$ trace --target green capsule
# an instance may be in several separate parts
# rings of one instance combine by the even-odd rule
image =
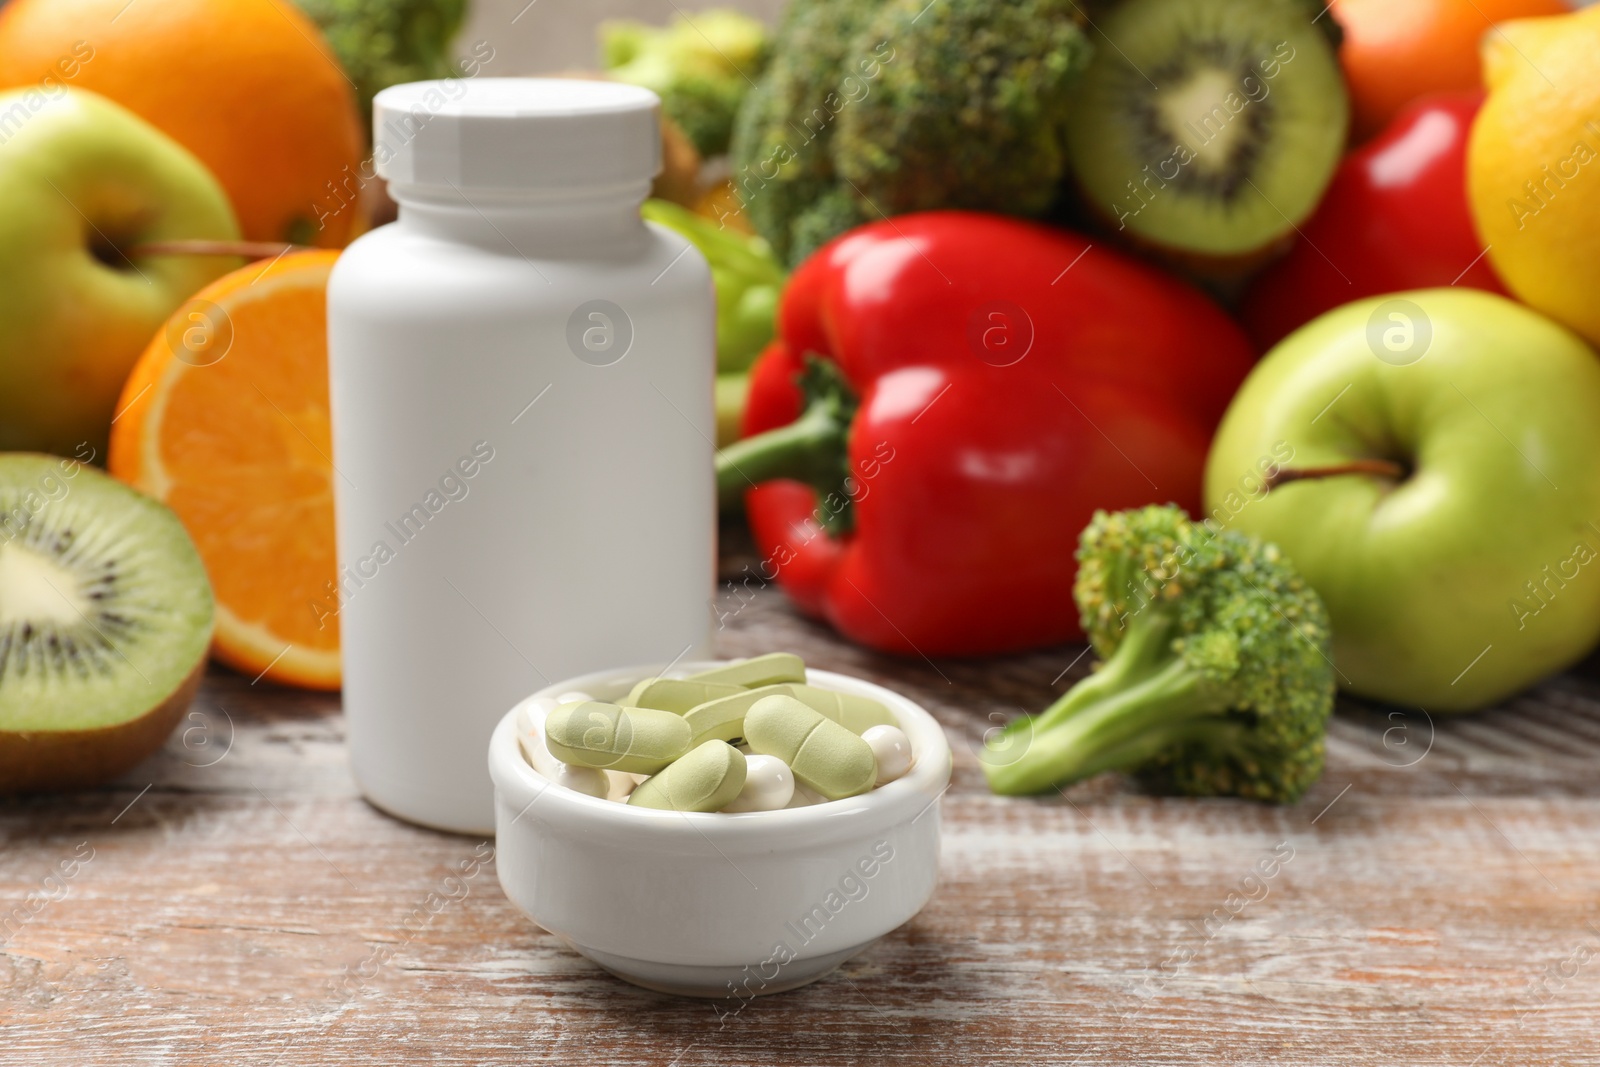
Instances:
[[[708,739],[716,739],[729,742],[743,736],[744,715],[754,703],[769,695],[790,695],[791,686],[785,685],[771,685],[756,689],[746,690],[698,705],[684,713],[684,719],[690,724],[694,739],[692,744],[697,745]]]
[[[806,681],[805,665],[801,658],[791,653],[777,652],[754,657],[691,675],[689,680],[735,685],[750,688],[786,683],[802,683]]]
[[[637,683],[620,704],[624,706],[650,708],[682,714],[696,706],[719,698],[738,694],[744,690],[741,686],[694,680],[650,678]]]
[[[792,695],[807,706],[858,735],[877,725],[899,726],[897,718],[885,705],[870,698],[824,689],[809,685],[792,685]]]
[[[669,712],[644,708],[623,708],[616,705],[590,701],[564,704],[551,711],[545,721],[546,748],[558,759],[571,765],[602,768],[641,774],[654,774],[690,750],[692,735],[688,725],[681,716]]]
[[[871,790],[878,772],[873,751],[865,740],[791,696],[775,695],[760,699],[746,712],[744,727],[746,742],[754,752],[783,759],[790,767],[796,780],[832,801]]]
[[[746,763],[744,755],[724,741],[713,739],[699,745],[636,787],[627,802],[636,806],[681,811],[708,812],[718,811],[733,801],[743,788],[746,778]]]

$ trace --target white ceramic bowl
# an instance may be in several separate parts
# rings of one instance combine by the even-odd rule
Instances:
[[[489,767],[495,788],[497,870],[506,895],[532,920],[611,973],[646,988],[678,994],[728,998],[731,1011],[752,996],[794,988],[815,980],[913,917],[931,896],[938,876],[940,814],[938,800],[951,776],[951,752],[940,725],[917,704],[878,685],[831,672],[809,670],[809,684],[874,698],[893,709],[912,746],[914,765],[906,776],[861,796],[804,807],[741,814],[676,812],[637,808],[555,786],[531,767],[517,746],[517,706],[500,721],[490,742]],[[612,701],[660,668],[637,667],[596,673],[562,681],[528,697],[529,702],[574,690]],[[679,670],[704,670],[718,663],[678,664]]]

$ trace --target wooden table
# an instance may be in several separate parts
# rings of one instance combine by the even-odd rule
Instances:
[[[416,829],[380,814],[359,799],[347,770],[338,698],[274,689],[214,670],[189,720],[160,754],[115,786],[80,796],[0,801],[0,1065],[641,1064],[1331,1064],[1568,1065],[1600,1063],[1600,665],[1592,661],[1489,714],[1445,721],[1347,706],[1332,728],[1326,777],[1296,808],[1150,797],[1109,776],[1039,801],[987,795],[972,749],[993,721],[1040,707],[1087,669],[1081,647],[979,662],[898,661],[865,652],[796,617],[774,589],[726,599],[717,650],[732,657],[787,647],[817,666],[868,676],[917,698],[943,722],[956,753],[955,783],[945,798],[942,886],[919,917],[813,987],[757,1001],[721,1023],[709,1004],[643,992],[607,976],[517,914],[498,888],[489,843]],[[746,560],[730,552],[724,574],[735,577]]]

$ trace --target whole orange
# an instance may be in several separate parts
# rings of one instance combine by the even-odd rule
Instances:
[[[1496,23],[1515,18],[1569,13],[1570,8],[1561,0],[1333,0],[1330,13],[1344,29],[1345,37],[1340,54],[1351,94],[1353,135],[1358,142],[1380,131],[1405,104],[1431,92],[1465,90],[1482,87],[1479,44]]]
[[[340,206],[351,200],[365,142],[353,88],[314,25],[287,0],[13,0],[0,9],[0,87],[67,85],[100,93],[134,112],[193,152],[213,173],[229,195],[245,239],[343,246],[355,233],[357,209]]]

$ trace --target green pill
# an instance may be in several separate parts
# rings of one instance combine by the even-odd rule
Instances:
[[[611,704],[590,701],[564,704],[550,712],[545,722],[546,745],[553,756],[568,764],[653,775],[690,750],[692,737],[691,729],[681,716],[665,711],[643,708],[625,708]]]
[[[802,683],[806,681],[805,663],[795,654],[778,652],[762,655],[691,675],[689,680],[729,684],[750,688],[786,683]]]
[[[746,763],[744,755],[724,741],[713,739],[699,745],[636,787],[627,802],[637,806],[678,811],[715,812],[732,802],[744,787],[746,776]]]
[[[797,781],[833,801],[871,790],[877,775],[876,759],[867,741],[791,696],[775,695],[760,699],[745,713],[744,738],[754,752],[774,756],[788,763]]]
[[[858,735],[872,727],[880,725],[899,726],[897,719],[889,709],[879,702],[865,697],[828,690],[808,685],[792,685],[792,695],[807,706]]]
[[[653,678],[640,681],[620,703],[625,706],[657,709],[682,714],[703,703],[742,692],[743,686],[703,681]]]
[[[756,689],[746,690],[699,705],[686,712],[683,717],[691,727],[694,746],[711,739],[729,742],[743,736],[744,718],[750,707],[759,700],[772,695],[790,695],[791,685],[771,685]]]

